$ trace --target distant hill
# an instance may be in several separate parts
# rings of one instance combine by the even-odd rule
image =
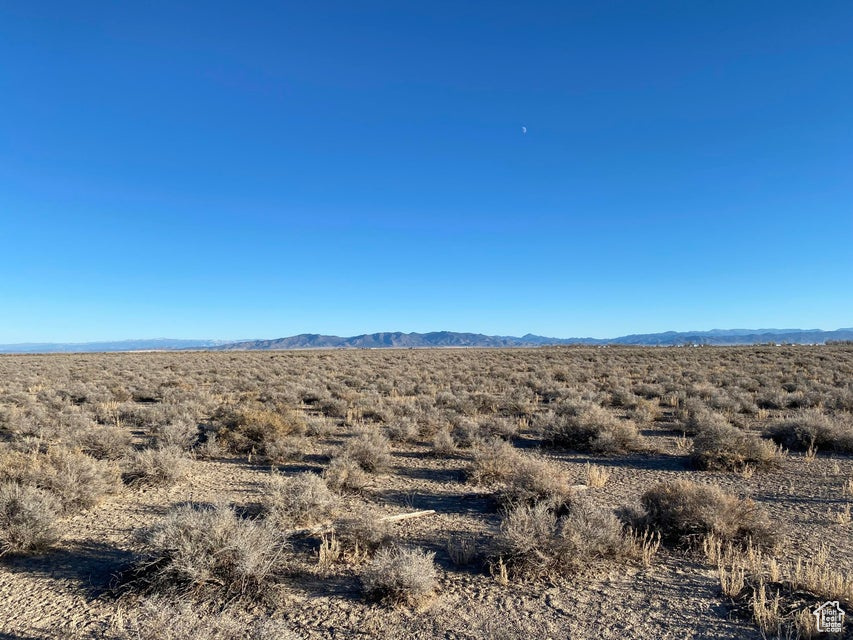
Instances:
[[[369,348],[530,347],[554,345],[627,345],[653,346],[704,345],[744,345],[765,343],[822,344],[828,341],[853,340],[853,327],[834,331],[790,329],[742,329],[636,334],[610,339],[582,338],[554,338],[529,334],[519,337],[445,331],[422,333],[385,332],[345,337],[316,334],[302,334],[278,339],[237,341],[155,339],[81,343],[36,343],[0,345],[0,353],[112,352],[123,351],[202,349],[207,350],[277,350],[300,349]]]

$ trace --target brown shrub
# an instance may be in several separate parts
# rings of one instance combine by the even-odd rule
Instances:
[[[365,554],[371,554],[391,540],[391,525],[386,521],[381,520],[382,513],[374,508],[365,508],[354,515],[341,519],[335,523],[335,534],[345,551],[350,553],[357,558]]]
[[[521,504],[511,508],[504,515],[498,540],[499,553],[518,577],[540,577],[569,574],[585,570],[604,560],[621,560],[630,557],[633,551],[631,539],[623,533],[622,525],[613,513],[598,508],[585,500],[580,499],[571,501],[567,514],[560,516],[546,504]]]
[[[624,453],[642,448],[642,441],[636,426],[633,422],[621,419],[602,407],[592,404],[580,406],[575,413],[565,413],[551,416],[546,423],[543,435],[545,440],[551,444],[575,450],[599,453]]]
[[[681,545],[695,545],[710,533],[722,541],[742,544],[751,543],[757,546],[772,547],[776,542],[776,535],[766,513],[751,500],[739,498],[725,492],[717,486],[694,483],[688,480],[681,479],[660,484],[646,491],[641,498],[642,512],[633,517],[633,526],[642,528],[647,527],[659,531],[664,542]]]
[[[831,418],[818,410],[810,409],[790,416],[771,425],[767,432],[774,441],[787,448],[795,450],[806,450],[813,446],[820,450],[833,451],[847,453],[853,452],[853,421],[838,416]]]
[[[497,488],[499,498],[506,504],[544,502],[556,508],[566,502],[572,492],[566,473],[555,463],[551,462],[540,456],[524,454],[502,439],[496,439],[479,445],[474,451],[472,463],[468,470],[468,478],[470,482],[493,486]]]
[[[256,407],[220,410],[213,419],[221,426],[218,433],[218,440],[224,446],[237,453],[265,453],[265,444],[289,436],[300,435],[305,432],[307,423],[303,413],[294,410],[286,409],[277,411]]]
[[[728,424],[708,426],[694,438],[692,460],[699,469],[716,470],[741,470],[748,466],[758,469],[767,469],[778,465],[781,455],[776,446],[772,443]]]

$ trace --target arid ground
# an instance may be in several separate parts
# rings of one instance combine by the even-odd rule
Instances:
[[[61,638],[706,638],[817,637],[813,608],[832,599],[853,616],[853,346],[698,348],[560,348],[489,350],[390,350],[267,352],[174,352],[0,357],[0,639]]]

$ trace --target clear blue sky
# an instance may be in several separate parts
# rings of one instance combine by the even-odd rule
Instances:
[[[742,327],[839,328],[853,323],[853,1],[492,2],[0,2],[0,342],[65,341],[150,337],[271,338],[302,332],[350,334],[383,330],[460,330],[502,334],[609,337],[631,332]]]

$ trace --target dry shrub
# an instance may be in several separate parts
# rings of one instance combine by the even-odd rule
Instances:
[[[182,505],[172,510],[160,523],[140,535],[147,546],[149,557],[140,566],[136,574],[141,583],[155,591],[167,593],[210,592],[238,595],[255,594],[272,579],[287,543],[275,529],[262,521],[239,518],[232,509],[220,505],[207,508],[194,505]]]
[[[591,568],[600,561],[625,559],[633,555],[632,539],[624,533],[621,524],[614,514],[596,507],[587,501],[578,499],[571,502],[567,513],[561,516],[547,505],[542,503],[531,505],[521,504],[507,510],[502,521],[498,543],[499,553],[516,577],[541,577],[572,574]]]
[[[390,443],[386,437],[376,429],[364,428],[356,431],[354,436],[348,441],[344,447],[342,455],[354,461],[364,470],[368,472],[377,472],[385,469],[391,464]]]
[[[729,424],[718,424],[706,428],[694,438],[692,460],[699,469],[714,470],[741,470],[748,466],[757,469],[765,469],[777,466],[782,458],[778,448],[771,442],[764,440],[753,434],[748,433]]]
[[[434,562],[434,553],[417,548],[394,546],[379,549],[360,575],[366,594],[371,598],[397,604],[419,605],[433,594],[436,586],[437,573]]]
[[[765,511],[760,508],[750,499],[742,499],[726,492],[716,486],[696,483],[683,479],[659,484],[645,492],[641,498],[642,512],[634,515],[634,527],[649,528],[659,531],[665,543],[687,546],[698,544],[706,536],[710,534],[725,542],[771,548],[777,543],[776,534]]]
[[[456,444],[448,429],[441,428],[436,431],[432,439],[432,451],[435,456],[449,456],[456,452]]]
[[[21,485],[15,482],[6,482],[0,485],[0,557],[7,554],[21,554],[41,551],[51,546],[58,537],[56,521],[60,506],[57,500],[50,493],[33,486]]]
[[[192,466],[192,461],[183,449],[175,445],[167,445],[161,448],[150,448],[135,452],[128,461],[127,470],[124,475],[125,481],[131,484],[162,485],[168,486],[188,477]]]
[[[168,423],[155,426],[152,431],[152,435],[157,446],[162,447],[173,446],[185,449],[190,449],[199,441],[200,431],[198,424],[194,421],[186,419],[180,419]]]
[[[383,514],[374,508],[367,508],[351,516],[337,521],[335,525],[335,535],[346,553],[357,560],[373,553],[391,540],[391,525],[386,521],[380,520]]]
[[[496,486],[500,498],[506,504],[544,502],[555,508],[561,506],[571,496],[571,488],[567,476],[558,465],[540,456],[524,454],[502,439],[495,439],[478,446],[474,451],[472,463],[468,471],[468,478],[472,483]]]
[[[806,450],[812,447],[822,450],[846,453],[853,453],[853,421],[844,419],[840,416],[830,417],[815,409],[809,409],[796,414],[775,423],[769,427],[768,434],[774,441],[787,448],[794,450]]]
[[[63,511],[68,512],[93,506],[105,495],[116,492],[121,486],[118,468],[112,462],[96,460],[80,451],[56,447],[42,454],[37,451],[26,453],[8,450],[0,454],[0,481],[7,480],[38,487],[52,493],[59,501]]]
[[[300,637],[286,626],[283,622],[271,620],[259,620],[248,623],[226,612],[214,612],[200,611],[197,604],[188,602],[172,603],[160,597],[154,597],[145,601],[136,616],[122,612],[114,640],[296,640]]]
[[[623,453],[642,449],[642,440],[635,424],[630,421],[621,419],[603,407],[593,404],[586,404],[579,407],[574,411],[551,416],[545,426],[543,435],[545,440],[551,444],[575,450],[599,453]]]
[[[700,400],[693,398],[689,398],[686,402],[683,408],[678,412],[682,419],[681,424],[681,429],[685,434],[694,435],[704,432],[708,430],[727,426],[731,426],[729,422],[723,415],[712,410]]]
[[[337,500],[322,477],[313,473],[307,472],[289,476],[273,474],[266,485],[262,503],[267,519],[277,527],[288,528],[317,524],[330,518],[337,504]]]
[[[306,430],[307,423],[303,413],[294,410],[284,409],[275,412],[265,408],[251,407],[235,410],[219,410],[213,420],[221,426],[218,433],[219,442],[230,450],[239,453],[265,453],[265,444],[289,436],[302,435]]]
[[[387,432],[390,439],[395,442],[413,442],[417,440],[419,436],[419,428],[417,424],[413,419],[406,417],[402,417],[394,420],[387,428]]]
[[[81,435],[80,444],[83,450],[94,458],[101,460],[118,460],[127,455],[131,448],[132,442],[132,437],[129,431],[115,426],[97,426],[89,429]]]
[[[370,477],[358,463],[349,456],[344,455],[334,458],[324,472],[323,476],[329,488],[339,493],[356,492],[360,491],[366,487],[370,481]]]
[[[279,464],[299,460],[304,457],[305,447],[305,441],[303,437],[285,436],[273,439],[265,442],[263,455],[268,462],[275,464]]]

